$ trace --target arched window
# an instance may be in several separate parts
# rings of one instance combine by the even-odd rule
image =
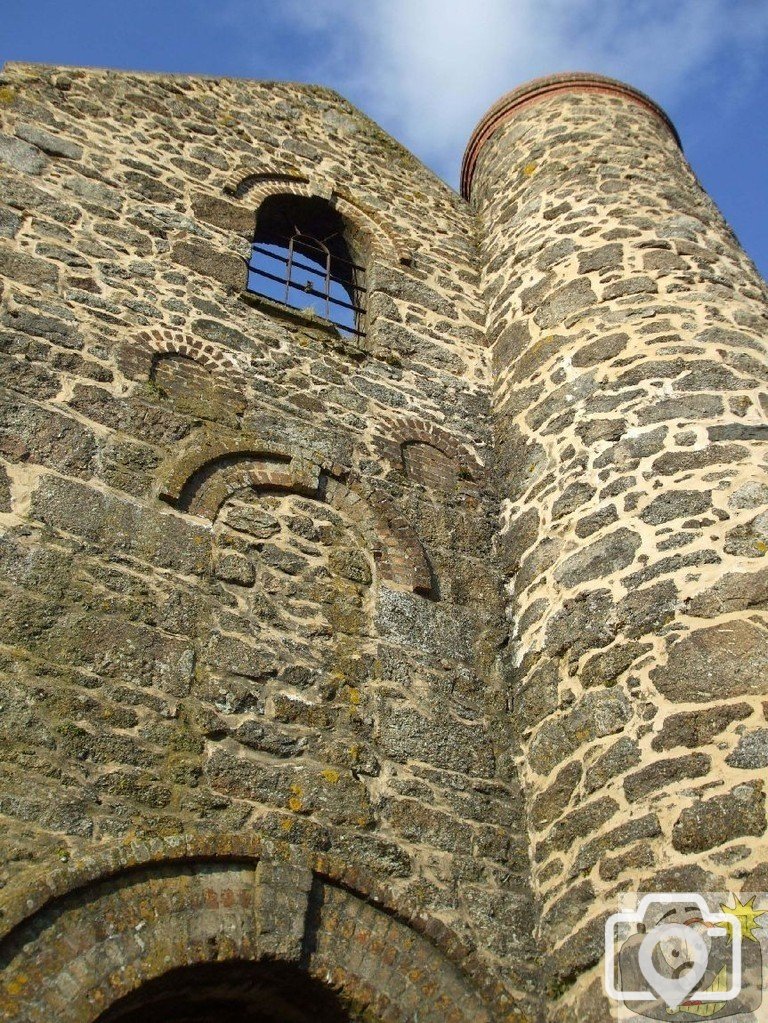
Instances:
[[[363,254],[359,252],[341,216],[333,206],[319,198],[283,194],[269,197],[259,208],[248,270],[247,290],[290,307],[310,310],[330,322],[345,334],[364,335],[365,271],[362,264]]]

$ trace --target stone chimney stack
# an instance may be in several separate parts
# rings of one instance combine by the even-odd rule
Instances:
[[[541,939],[548,956],[552,1019],[611,1019],[600,980],[604,919],[617,908],[617,891],[759,890],[768,887],[768,866],[755,838],[766,831],[764,772],[768,762],[768,636],[764,612],[768,591],[768,483],[765,470],[768,404],[765,341],[768,321],[765,284],[689,168],[670,120],[654,102],[626,84],[578,72],[537,80],[506,95],[483,118],[467,148],[461,184],[480,221],[489,337],[494,359],[494,398],[502,521],[498,546],[508,586],[512,638],[508,676],[513,727],[519,729],[533,861],[533,888],[541,903]]]

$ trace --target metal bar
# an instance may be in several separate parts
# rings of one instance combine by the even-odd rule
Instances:
[[[328,322],[342,331],[356,335],[361,337],[365,337],[365,332],[356,328],[340,322],[328,319]],[[252,294],[267,298],[270,301],[284,306],[289,309],[296,311],[299,308],[288,303],[265,295],[248,286],[245,290]]]
[[[356,264],[352,261],[333,253],[322,243],[313,244],[314,239],[310,236],[301,234],[299,236],[299,243],[302,248],[310,249],[315,251],[324,255],[329,255],[332,260],[343,263],[363,272],[365,268]]]
[[[306,294],[325,299],[326,297],[323,293],[313,288],[309,291],[302,286],[292,281],[288,281],[283,277],[275,275],[256,267],[249,266],[248,267],[251,272],[281,284],[286,284],[286,294],[290,293],[288,289],[292,288]],[[362,314],[365,312],[364,307],[348,303],[330,296],[329,299],[330,303],[350,310],[356,313]],[[284,304],[291,305],[287,300]],[[255,289],[247,289],[252,291]]]
[[[332,253],[331,257],[333,261],[343,263],[365,273],[365,267],[357,264],[352,261],[338,255]],[[325,253],[325,249],[302,242],[302,246],[306,248],[312,248],[319,252]],[[284,248],[289,248],[290,236],[273,236],[280,238],[284,241]],[[259,242],[254,242],[255,247]],[[273,243],[264,243],[268,245]]]
[[[360,285],[348,281],[332,275],[331,280],[346,289],[350,289],[366,293],[367,289]],[[253,244],[252,249],[275,260],[287,265],[288,259],[275,253],[273,253]],[[309,272],[318,274],[320,270],[318,266],[313,267],[308,264],[303,264],[294,257],[292,266]],[[248,268],[257,272],[257,268],[248,263]]]
[[[324,286],[325,285],[326,311],[326,315],[330,320],[330,293],[331,287],[330,264],[331,256],[329,250],[326,255],[325,278]]]
[[[289,242],[288,253],[289,251],[286,268],[286,281],[285,300],[288,304],[289,295],[289,291],[291,284],[293,260],[293,235],[292,235]]]

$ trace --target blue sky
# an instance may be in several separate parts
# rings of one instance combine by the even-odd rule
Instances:
[[[119,0],[3,0],[0,24],[0,59],[317,82],[336,88],[415,152],[426,163],[455,187],[463,147],[476,121],[500,94],[532,77],[563,70],[588,70],[613,75],[645,90],[668,111],[680,132],[689,161],[765,275],[768,268],[768,0]]]

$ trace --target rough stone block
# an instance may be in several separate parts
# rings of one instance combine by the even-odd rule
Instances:
[[[591,793],[602,787],[613,778],[626,772],[633,767],[640,763],[641,757],[640,751],[636,741],[627,737],[622,737],[594,760],[587,762],[585,769],[584,787],[586,792]]]
[[[574,587],[585,582],[605,577],[631,564],[641,543],[641,537],[637,532],[626,527],[620,527],[569,557],[555,572],[556,579],[565,587]]]
[[[23,122],[16,125],[15,132],[17,137],[34,146],[48,155],[62,157],[73,160],[79,160],[83,154],[83,150],[81,146],[67,139],[47,131],[35,125]]]
[[[0,206],[0,237],[5,238],[14,238],[21,223],[21,218],[10,209],[4,206]]]
[[[609,686],[613,685],[620,676],[630,668],[633,663],[652,648],[651,644],[631,642],[616,644],[604,653],[598,654],[592,657],[585,663],[581,676],[582,685],[589,687],[600,685]]]
[[[12,510],[11,497],[11,485],[7,470],[4,466],[0,465],[0,512],[9,512]]]
[[[746,703],[711,705],[707,709],[673,714],[664,719],[661,729],[652,739],[652,749],[659,751],[669,750],[677,746],[692,748],[705,745],[728,728],[733,722],[743,720],[752,714],[752,707]]]
[[[206,242],[196,239],[177,243],[172,248],[173,259],[178,263],[206,277],[211,278],[232,291],[242,291],[245,286],[246,271],[244,260],[229,253],[218,251],[215,242]]]
[[[768,767],[768,728],[759,728],[742,735],[736,747],[725,760],[728,764],[737,768],[753,770]]]
[[[413,709],[392,704],[382,710],[380,742],[383,752],[397,761],[403,762],[415,760],[475,777],[489,777],[493,775],[495,762],[491,743],[483,727],[463,724],[456,720],[429,718]]]
[[[23,252],[15,251],[7,247],[0,247],[0,276],[5,277],[24,285],[35,288],[56,286],[59,279],[59,271],[53,263],[38,258]]]
[[[47,164],[47,160],[38,148],[18,139],[0,133],[0,161],[15,170],[28,174],[39,175]]]
[[[85,539],[100,546],[108,556],[124,556],[135,558],[148,564],[183,574],[199,575],[207,570],[210,558],[210,535],[207,529],[171,513],[161,513],[113,494],[54,476],[45,476],[32,497],[32,515],[51,527]]]
[[[587,279],[577,279],[564,285],[551,294],[549,298],[539,304],[533,318],[541,329],[550,329],[559,325],[568,317],[584,311],[595,304],[597,297]]]
[[[30,462],[47,466],[60,472],[85,477],[92,476],[97,449],[96,437],[77,420],[19,400],[0,397],[0,451],[10,462]]]
[[[671,490],[653,499],[644,509],[640,517],[646,522],[653,525],[658,525],[682,517],[703,514],[711,510],[711,491]]]
[[[660,789],[670,790],[677,783],[687,779],[705,776],[711,768],[711,758],[703,753],[695,753],[686,756],[655,762],[631,774],[624,779],[624,790],[628,801],[635,802]]]
[[[471,637],[468,632],[465,616],[460,608],[448,608],[408,593],[383,588],[380,590],[375,622],[382,635],[391,642],[401,644],[428,657],[446,658],[467,656]]]
[[[284,962],[297,962],[302,955],[313,881],[312,871],[307,867],[285,862],[276,857],[263,855],[257,866],[255,878],[254,907],[258,945],[261,953]]]
[[[681,812],[673,828],[672,841],[675,849],[683,853],[701,852],[723,844],[732,839],[744,836],[762,836],[766,828],[765,798],[762,782],[737,785],[726,794],[699,801]]]
[[[746,621],[735,620],[696,631],[672,644],[669,648],[666,664],[653,669],[650,676],[658,690],[669,699],[681,702],[702,702],[763,692],[768,670],[768,641],[766,631],[759,626]]]

